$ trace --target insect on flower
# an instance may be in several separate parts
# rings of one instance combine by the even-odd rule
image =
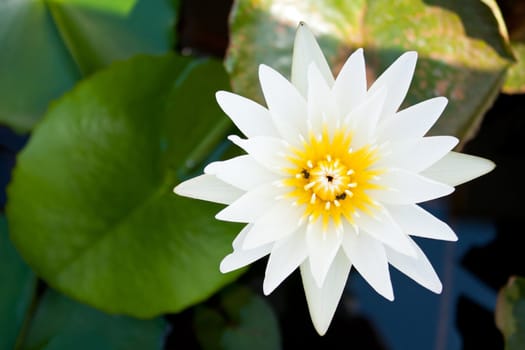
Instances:
[[[307,26],[300,24],[295,37],[291,82],[266,65],[259,66],[259,77],[267,108],[236,94],[220,91],[216,95],[219,105],[246,137],[230,136],[230,140],[248,153],[229,160],[209,164],[202,175],[179,184],[174,191],[180,195],[227,204],[217,215],[216,219],[247,224],[233,242],[233,252],[225,257],[219,268],[224,273],[243,267],[269,254],[263,287],[264,294],[269,294],[299,266],[312,322],[319,334],[323,335],[329,327],[352,265],[377,292],[389,300],[394,298],[389,272],[390,264],[433,292],[441,293],[442,285],[432,266],[409,235],[451,241],[458,239],[450,227],[416,204],[450,194],[456,186],[491,171],[495,165],[489,160],[452,151],[459,140],[450,136],[424,136],[439,117],[447,104],[447,98],[436,97],[399,111],[412,79],[417,58],[416,52],[408,52],[402,55],[367,89],[363,50],[359,49],[350,56],[335,79],[319,46]]]

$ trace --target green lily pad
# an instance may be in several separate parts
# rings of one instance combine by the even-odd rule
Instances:
[[[73,349],[88,350],[127,350],[162,349],[164,337],[166,330],[166,322],[161,318],[146,320],[139,320],[128,317],[108,315],[67,298],[52,290],[47,290],[41,299],[33,318],[22,346],[23,350],[69,350]]]
[[[60,3],[65,3],[79,5],[90,8],[97,9],[113,13],[125,15],[134,7],[138,0],[114,0],[110,1],[104,0],[54,0],[55,2]]]
[[[24,258],[45,281],[67,295],[111,313],[123,313],[140,317],[148,317],[168,312],[176,312],[204,299],[235,278],[238,273],[224,275],[219,272],[219,262],[231,249],[231,243],[240,226],[216,221],[213,216],[222,207],[215,204],[186,199],[173,194],[172,189],[181,179],[185,178],[208,153],[206,149],[222,139],[230,124],[215,102],[214,94],[216,90],[229,88],[228,77],[220,61],[198,60],[170,55],[159,57],[141,56],[116,64],[84,81],[54,104],[34,132],[27,146],[19,155],[8,193],[7,215],[13,241]]]
[[[525,24],[523,20],[525,13],[525,2],[512,0],[501,0],[499,2],[508,28],[509,36],[509,41],[516,59],[516,61],[510,68],[507,74],[504,86],[503,87],[503,92],[508,93],[525,93]]]
[[[22,328],[32,301],[36,284],[36,278],[29,268],[22,260],[10,241],[8,235],[7,224],[4,216],[0,214],[0,280],[2,284],[0,291],[0,350],[10,350],[14,349],[19,333]]]
[[[516,57],[517,62],[512,65],[507,74],[504,86],[503,87],[503,92],[512,94],[519,93],[525,93],[525,37],[523,41],[511,41],[511,44]]]
[[[506,70],[514,58],[498,24],[498,20],[491,7],[479,0],[458,1],[446,0],[403,0],[399,1],[377,0],[344,1],[334,0],[243,0],[235,3],[231,19],[231,39],[226,64],[227,69],[231,74],[234,91],[262,102],[257,76],[257,67],[261,62],[269,65],[289,77],[292,54],[293,38],[299,21],[305,21],[316,35],[334,73],[338,72],[351,52],[360,47],[364,47],[367,64],[367,74],[370,83],[402,53],[409,50],[415,50],[420,54],[415,76],[405,104],[410,105],[422,100],[439,95],[447,96],[450,105],[432,130],[432,134],[449,134],[458,136],[464,142],[473,136],[481,119],[501,89]]]
[[[256,350],[273,349],[281,349],[281,342],[277,318],[272,309],[266,300],[243,287],[234,286],[222,292],[220,296],[220,304],[215,308],[208,306],[197,306],[195,314],[194,325],[199,343],[203,350],[233,350],[252,349]]]
[[[506,344],[505,350],[519,350],[525,348],[525,278],[521,277],[511,277],[506,286],[501,289],[498,295],[496,311],[496,324],[504,336]]]
[[[126,0],[112,1],[90,0],[22,0],[16,1],[0,0],[0,78],[0,94],[2,98],[0,105],[0,122],[21,131],[28,131],[41,118],[49,103],[71,88],[77,81],[115,60],[124,59],[138,53],[166,53],[173,45],[176,2],[168,0],[142,0],[138,1]]]

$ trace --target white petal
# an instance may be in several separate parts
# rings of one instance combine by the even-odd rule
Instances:
[[[298,131],[296,132],[306,136],[306,101],[296,88],[289,81],[276,71],[265,65],[259,65],[259,77],[263,93],[269,110],[275,117],[284,119]]]
[[[247,250],[241,249],[235,250],[223,259],[220,264],[220,271],[223,273],[227,273],[240,268],[246,266],[259,259],[269,254],[272,248],[273,244],[270,243],[256,248]]]
[[[300,133],[294,125],[292,125],[288,119],[282,118],[280,116],[272,114],[272,120],[276,129],[280,137],[288,143],[296,147],[300,147],[304,136]]]
[[[242,247],[242,245],[247,234],[251,229],[253,226],[253,224],[248,224],[243,227],[243,228],[235,238],[232,243],[232,246],[234,250],[240,250]]]
[[[324,126],[327,126],[331,132],[335,129],[339,118],[339,112],[337,111],[336,104],[333,98],[329,87],[326,83],[320,72],[313,62],[308,69],[308,101],[307,105],[308,109],[308,119],[314,131],[315,130],[322,131]]]
[[[310,264],[307,260],[301,265],[300,269],[306,297],[310,314],[314,326],[317,332],[321,335],[325,334],[330,324],[344,289],[352,265],[343,252],[340,250],[333,262],[327,275],[325,282],[320,289],[317,285],[310,269]]]
[[[495,165],[493,162],[487,159],[475,156],[455,152],[451,152],[423,172],[422,175],[432,179],[452,186],[456,186],[469,181],[485,174],[494,169]]]
[[[178,195],[193,198],[214,202],[226,204],[229,204],[233,202],[245,192],[220,180],[213,175],[204,174],[185,181],[181,183],[174,188],[174,192]]]
[[[276,138],[260,136],[247,139],[242,139],[235,135],[231,135],[227,138],[232,142],[243,149],[261,165],[273,172],[280,173],[282,169],[290,165],[286,157],[287,150],[281,139]]]
[[[306,242],[308,247],[308,251],[310,266],[310,270],[315,280],[318,287],[322,286],[327,275],[329,269],[341,245],[342,237],[342,233],[336,231],[332,224],[327,227],[326,232],[323,232],[323,225],[321,220],[317,220],[316,222],[308,224],[306,232]]]
[[[367,87],[365,62],[363,53],[363,49],[358,49],[349,57],[343,66],[336,79],[332,89],[335,98],[342,114],[346,115],[362,103],[365,99]]]
[[[304,228],[300,228],[295,232],[287,237],[275,243],[272,249],[266,269],[263,287],[264,294],[268,295],[288,277],[298,266],[304,262],[307,256],[307,248]]]
[[[415,256],[415,252],[412,248],[411,242],[407,234],[404,233],[401,228],[392,218],[385,208],[381,208],[375,212],[373,217],[362,212],[358,217],[355,217],[355,225],[359,230],[358,234],[369,234],[374,238],[400,252],[401,253]],[[345,232],[352,232],[353,227],[349,225],[344,225]]]
[[[354,131],[352,136],[352,147],[358,149],[365,145],[374,143],[376,141],[375,137],[377,124],[379,120],[387,94],[386,89],[382,89],[371,95],[359,106],[348,115],[347,120],[350,126]]]
[[[392,118],[387,119],[384,123],[381,124],[378,133],[380,140],[390,140],[414,138],[418,138],[424,136],[435,123],[443,111],[447,103],[446,97],[436,97],[419,103],[403,110],[399,112]]]
[[[410,204],[423,202],[444,196],[453,192],[454,188],[448,185],[438,182],[408,171],[400,169],[391,169],[380,176],[380,184],[386,188],[373,191],[373,198],[379,201],[392,204]]]
[[[246,191],[250,190],[262,184],[268,183],[276,181],[279,177],[262,166],[257,163],[250,155],[243,155],[224,161],[219,161],[211,163],[203,170],[207,174],[212,174],[221,180],[229,184]]]
[[[293,204],[286,200],[280,200],[270,209],[261,216],[254,224],[252,229],[248,232],[243,244],[243,249],[250,249],[268,243],[276,241],[283,238],[297,230],[300,226],[303,213],[303,209],[292,205]]]
[[[248,137],[259,136],[277,136],[277,133],[272,123],[269,111],[262,106],[251,100],[229,92],[223,91],[218,91],[216,94],[216,99],[218,103],[223,110],[244,135]]]
[[[329,66],[314,36],[306,24],[301,22],[297,30],[294,43],[291,80],[303,96],[307,97],[307,72],[309,66],[313,61],[323,76],[326,82],[330,86],[332,86],[334,79]]]
[[[247,192],[216,215],[216,219],[232,222],[249,223],[254,222],[273,206],[276,204],[276,197],[282,195],[284,189],[278,188],[272,184],[265,184],[251,191]]]
[[[438,294],[442,292],[442,285],[435,271],[423,252],[421,250],[413,241],[412,243],[417,254],[417,257],[410,257],[399,253],[386,247],[386,252],[389,262],[396,268],[424,287]]]
[[[444,222],[440,220],[422,208],[416,205],[391,205],[387,207],[394,220],[400,225],[404,232],[410,235],[428,238],[451,241],[456,241],[457,237],[453,230]]]
[[[456,146],[459,140],[452,136],[432,136],[423,138],[411,139],[394,142],[387,148],[392,152],[383,158],[377,163],[379,167],[385,166],[386,167],[401,168],[412,172],[419,173],[433,164],[442,158]]]
[[[386,69],[383,73],[374,83],[369,90],[369,94],[375,93],[385,87],[388,89],[388,94],[383,109],[383,117],[387,117],[391,116],[396,112],[403,101],[409,88],[414,72],[417,59],[417,52],[407,52],[402,55],[391,65]]]
[[[381,295],[387,299],[392,301],[394,296],[389,271],[388,262],[383,245],[378,241],[367,234],[358,234],[345,232],[343,243],[344,251],[354,267],[373,288]]]

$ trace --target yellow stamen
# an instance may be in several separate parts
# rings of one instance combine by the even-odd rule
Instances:
[[[358,216],[357,210],[369,214],[377,205],[369,196],[369,191],[381,188],[378,184],[374,182],[383,171],[375,167],[379,153],[379,149],[373,145],[366,145],[358,149],[351,148],[352,135],[344,130],[339,129],[330,134],[325,127],[321,134],[315,135],[311,131],[307,139],[303,139],[302,147],[294,148],[290,146],[290,151],[287,157],[291,165],[286,170],[291,176],[284,180],[284,184],[291,189],[286,195],[296,201],[299,206],[303,206],[305,211],[304,216],[311,223],[321,218],[325,230],[331,221],[337,227],[342,226],[342,219],[354,226],[354,218]]]

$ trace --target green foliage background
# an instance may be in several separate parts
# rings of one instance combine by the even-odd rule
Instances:
[[[307,22],[318,37],[335,73],[352,50],[364,46],[370,82],[403,51],[416,50],[420,57],[407,105],[438,95],[448,96],[451,105],[431,133],[457,135],[463,142],[473,137],[487,109],[500,92],[525,92],[523,24],[513,24],[509,31],[495,1],[404,0],[393,2],[385,0],[325,1],[239,0],[234,3],[230,19],[230,43],[224,63],[219,58],[183,56],[176,52],[180,2],[165,0],[0,0],[0,123],[31,137],[19,156],[8,191],[6,215],[0,222],[0,350],[17,349],[138,349],[162,349],[166,326],[162,315],[196,307],[195,329],[203,349],[243,349],[248,342],[262,348],[279,348],[280,338],[276,317],[265,301],[245,289],[227,288],[220,293],[220,312],[199,304],[234,281],[243,271],[222,275],[217,268],[240,227],[212,219],[219,206],[174,196],[171,189],[179,182],[199,172],[205,162],[220,156],[224,136],[234,128],[215,103],[214,91],[231,90],[262,102],[256,75],[258,63],[266,63],[289,76],[293,38],[299,19]],[[53,288],[38,293],[38,280]],[[501,326],[507,337],[516,343],[514,333]],[[513,293],[506,305],[522,302]],[[513,308],[506,306],[500,312],[506,314]],[[254,332],[265,336],[250,338]]]

